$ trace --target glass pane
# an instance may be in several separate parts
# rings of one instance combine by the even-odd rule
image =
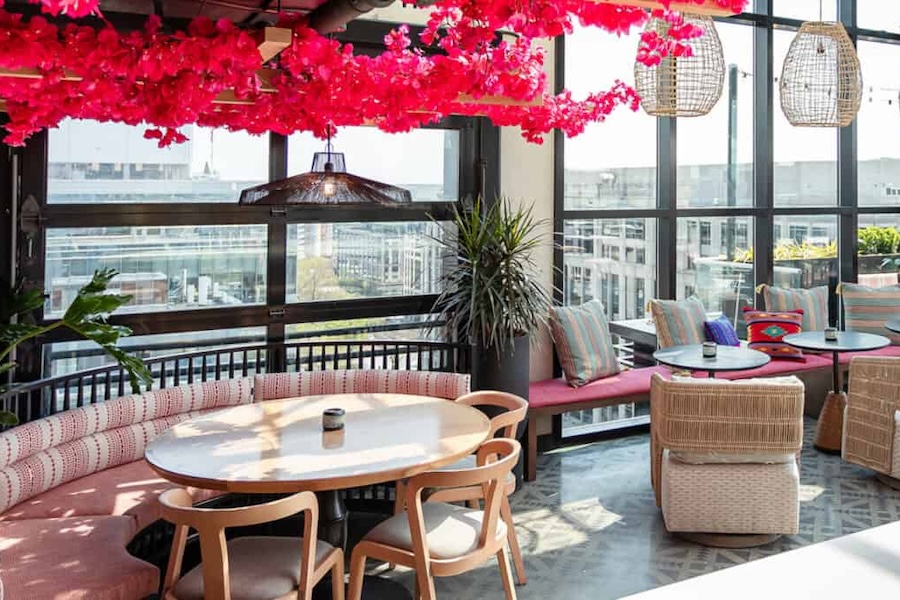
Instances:
[[[590,125],[582,135],[565,140],[565,210],[632,208],[654,208],[656,204],[656,128],[657,120],[642,111],[634,112],[620,106],[604,122]],[[595,28],[576,28],[575,33],[566,37],[566,84],[576,98],[584,98],[587,94],[611,87],[616,80],[633,71],[640,31],[622,37],[612,36]]]
[[[389,134],[372,127],[341,128],[333,139],[334,151],[344,153],[348,172],[353,174],[396,186],[409,190],[416,202],[459,201],[460,145],[460,135],[458,130],[422,129],[400,134]],[[325,141],[316,139],[311,133],[296,133],[288,138],[288,175],[302,174],[310,170],[314,153],[325,151]]]
[[[773,5],[773,12],[774,16],[797,19],[807,21],[817,21],[821,20],[830,21],[836,20],[837,16],[837,8],[835,0],[774,0]],[[883,2],[883,0],[872,0],[875,2]]]
[[[806,206],[833,206],[837,204],[837,130],[830,128],[795,127],[790,124],[780,109],[779,90],[776,82],[775,90],[774,131],[774,196],[775,206],[801,207]],[[780,70],[795,32],[775,30],[774,35],[774,53],[776,76],[780,79]]]
[[[596,299],[604,304],[608,318],[612,320],[644,318],[646,302],[656,295],[656,221],[652,219],[596,219],[592,220],[569,220],[565,221],[564,288],[564,303],[569,304],[579,304]]]
[[[754,303],[754,267],[751,247],[753,239],[753,223],[750,217],[701,217],[678,219],[677,259],[677,296],[682,299],[697,294],[709,313],[722,312],[734,320],[739,333],[743,332],[742,308]]]
[[[215,348],[235,348],[264,342],[266,331],[265,327],[253,327],[139,336],[131,336],[120,340],[119,347],[144,359],[197,352]],[[60,376],[113,363],[114,361],[92,342],[84,341],[74,341],[47,344],[49,371],[44,376]],[[228,358],[222,358],[219,362],[220,369],[228,367]],[[209,369],[214,367],[214,361],[207,361]],[[155,374],[160,371],[156,367],[151,371]],[[233,358],[243,362],[243,356]]]
[[[168,227],[113,227],[66,229],[49,229],[47,233],[46,270],[49,297],[46,310],[49,317],[59,317],[70,304],[78,290],[89,281],[95,270],[106,268],[114,268],[120,273],[111,283],[111,289],[134,296],[131,303],[120,310],[130,312],[144,312],[264,303],[266,298],[266,273],[267,229],[266,225],[242,225],[238,226]]]
[[[83,120],[66,120],[57,128],[49,130],[48,203],[127,203],[206,202],[236,203],[241,190],[267,181],[269,162],[268,137],[190,126],[183,129],[190,141],[160,149],[154,140],[143,139],[145,127]]]
[[[900,277],[900,215],[860,215],[858,237],[859,241],[858,278],[858,283],[871,287],[883,287],[897,285]]]
[[[286,325],[286,333],[289,342],[313,340],[385,340],[445,340],[444,330],[437,320],[437,315],[409,315],[386,317],[376,317]]]
[[[698,207],[753,206],[753,128],[754,120],[753,97],[753,43],[751,27],[718,22],[717,27],[722,41],[727,68],[723,96],[710,114],[701,118],[683,118],[678,120],[678,206]],[[734,119],[730,117],[732,103],[735,107]],[[733,154],[728,152],[733,139]]]
[[[775,218],[773,236],[774,244],[774,284],[780,287],[803,288],[805,289],[829,284],[831,279],[837,277],[837,236],[838,224],[836,216],[822,215],[806,215],[802,216],[779,216]]]
[[[883,0],[857,0],[857,23],[860,28],[890,32],[895,33],[900,33],[900,4]],[[866,76],[869,76],[870,71],[866,71]]]
[[[865,78],[865,94],[858,118],[859,173],[858,178],[860,206],[896,206],[900,201],[900,145],[896,144],[900,136],[900,103],[898,97],[896,66],[900,61],[900,46],[896,45],[859,41],[858,50]]]
[[[444,272],[447,251],[433,238],[443,236],[442,228],[431,222],[296,224],[288,226],[287,286],[288,302],[305,302],[439,293],[441,287],[440,279]]]

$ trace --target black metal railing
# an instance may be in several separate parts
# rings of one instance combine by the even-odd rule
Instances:
[[[144,361],[151,373],[153,383],[140,391],[145,391],[205,381],[245,377],[268,372],[291,372],[342,369],[397,369],[423,371],[468,372],[470,363],[470,351],[467,346],[440,341],[377,340],[341,341],[318,340],[208,348],[185,353],[148,358]],[[0,396],[0,408],[14,412],[23,423],[66,410],[133,393],[126,374],[117,363],[22,384]],[[140,348],[128,349],[139,354]]]

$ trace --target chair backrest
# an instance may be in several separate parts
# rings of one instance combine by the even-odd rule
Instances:
[[[212,410],[252,402],[251,378],[242,378],[193,384],[122,397],[62,412],[21,425],[0,433],[0,514],[17,504],[64,483],[110,468],[142,459],[147,443],[174,424]]]
[[[843,447],[842,457],[845,461],[863,466],[887,474],[892,473],[898,450],[895,442],[896,412],[900,410],[900,357],[857,356],[851,359],[849,374],[848,399],[844,418]]]
[[[493,407],[504,411],[490,417],[490,430],[489,437],[494,438],[499,431],[503,438],[515,438],[517,426],[525,419],[528,407],[528,402],[519,396],[505,392],[489,390],[471,392],[456,399],[456,403],[476,407]]]
[[[183,557],[188,533],[193,527],[198,533],[201,550],[204,597],[231,600],[226,540],[224,530],[230,527],[240,527],[272,522],[304,511],[304,527],[301,562],[297,566],[300,573],[300,589],[309,590],[314,571],[317,538],[318,506],[316,496],[311,492],[303,492],[263,504],[233,508],[211,509],[192,506],[193,499],[186,490],[179,488],[166,491],[160,495],[161,513],[164,519],[175,524],[176,528],[163,588],[163,597],[174,588],[181,576]]]
[[[290,373],[273,373],[255,376],[254,385],[254,402],[304,396],[343,393],[392,393],[428,396],[454,400],[470,391],[470,376],[466,374],[422,371],[388,370],[362,369],[358,370],[333,370]]]
[[[507,476],[518,461],[521,447],[517,440],[505,438],[497,438],[483,443],[478,450],[476,456],[478,466],[473,468],[427,472],[411,477],[408,482],[407,493],[407,503],[410,528],[414,543],[423,549],[423,556],[430,556],[428,549],[422,512],[422,493],[424,489],[441,488],[462,488],[482,485],[484,502],[484,513],[478,546],[460,560],[469,560],[476,557],[486,557],[497,552],[503,541],[498,539],[497,532],[500,510],[505,492],[504,485]]]

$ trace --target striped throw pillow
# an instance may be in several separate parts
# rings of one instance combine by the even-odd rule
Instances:
[[[551,332],[563,372],[568,383],[574,387],[580,387],[592,381],[620,373],[620,369],[602,304],[598,301],[592,301],[580,306],[558,307],[551,308],[550,315]]]
[[[845,323],[846,329],[856,331],[872,333],[889,337],[894,345],[900,345],[900,335],[887,330],[884,326],[887,321],[900,319],[900,286],[893,286],[882,288],[869,288],[861,285],[850,283],[841,283],[841,295],[843,302]]]
[[[828,314],[828,305],[829,291],[827,286],[822,286],[810,289],[792,289],[769,286],[764,286],[764,295],[766,310],[783,312],[801,310],[803,314],[802,326],[804,331],[822,331],[829,325]]]
[[[748,348],[768,354],[773,358],[800,360],[805,360],[803,351],[784,342],[783,337],[787,335],[801,333],[803,316],[802,310],[780,312],[776,311],[757,311],[745,306],[744,316],[748,329]]]
[[[706,340],[704,325],[706,318],[705,308],[699,298],[694,296],[682,301],[656,300],[649,302],[656,330],[659,348],[666,348],[676,346],[700,344]]]

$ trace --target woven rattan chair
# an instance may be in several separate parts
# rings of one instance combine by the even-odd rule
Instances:
[[[885,484],[900,490],[900,358],[876,357],[856,357],[851,360],[848,399],[844,420],[842,455],[845,461],[872,469]]]
[[[781,535],[797,533],[799,516],[799,481],[798,462],[802,445],[804,385],[795,377],[738,381],[683,379],[669,381],[657,374],[653,376],[651,387],[651,472],[652,484],[668,530],[703,544],[724,547],[748,547],[769,543]]]

